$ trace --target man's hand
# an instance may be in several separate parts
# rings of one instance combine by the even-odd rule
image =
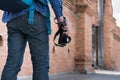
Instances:
[[[66,22],[66,26],[63,26],[62,29],[66,32],[62,32],[66,35],[70,34],[69,33],[69,27],[67,23],[67,20]],[[58,23],[63,22],[64,22],[64,17],[62,16],[57,19]],[[59,27],[59,26],[58,25],[58,27]]]

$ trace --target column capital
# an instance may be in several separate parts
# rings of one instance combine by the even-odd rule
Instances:
[[[75,6],[76,10],[75,13],[86,13],[92,16],[95,14],[96,8],[95,10],[96,4],[98,2],[91,0],[76,0],[76,2]]]
[[[86,4],[77,4],[75,5],[76,9],[75,13],[84,13],[88,7],[88,5]]]
[[[67,7],[67,8],[71,10],[77,14],[78,13],[82,13],[87,12],[89,14],[90,13],[91,14],[95,14],[92,12],[96,12],[93,10],[93,8],[96,4],[95,5],[96,1],[97,0],[63,0],[63,5]]]

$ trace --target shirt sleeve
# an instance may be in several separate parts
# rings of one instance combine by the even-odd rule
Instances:
[[[62,7],[62,0],[49,0],[54,12],[56,16],[56,18],[58,18],[62,16],[63,16]]]

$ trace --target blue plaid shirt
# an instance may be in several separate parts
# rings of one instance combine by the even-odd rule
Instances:
[[[53,9],[57,19],[58,18],[61,16],[63,16],[62,9],[62,0],[49,0],[50,3]],[[6,23],[13,19],[14,18],[15,18],[22,15],[26,14],[29,10],[30,9],[26,9],[18,13],[16,13],[12,14],[14,13],[4,12],[3,16],[2,21]],[[37,2],[35,2],[34,7],[35,5],[35,10],[39,12],[43,15],[46,16],[47,14],[47,12],[45,6],[41,5]]]

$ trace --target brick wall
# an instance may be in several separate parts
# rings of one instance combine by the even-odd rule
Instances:
[[[51,68],[50,69],[50,73],[60,73],[73,72],[74,68],[74,61],[75,45],[75,31],[76,27],[75,22],[75,17],[76,17],[74,13],[74,12],[71,11],[71,10],[64,6],[64,10],[63,10],[65,15],[67,19],[68,24],[70,28],[70,34],[72,37],[72,42],[70,44],[63,48],[54,46],[53,41],[53,37],[57,29],[56,23],[55,25],[53,18],[54,20],[54,16],[53,14],[51,15],[52,17],[51,16],[52,24],[52,35],[50,35],[50,47],[51,45],[50,52],[50,61],[51,65],[50,63]],[[50,11],[52,12],[52,10]]]
[[[111,64],[113,70],[120,71],[120,64],[119,60],[120,62],[120,57],[119,53],[120,49],[120,28],[116,26],[116,28],[115,26],[111,33],[112,35],[112,39],[113,39],[112,44],[112,48],[111,52],[112,50],[111,55],[111,62],[112,66]]]
[[[119,40],[120,42],[119,37],[120,37],[119,34],[120,36],[119,30],[120,32],[120,28],[117,27],[115,21],[114,17],[113,19],[113,14],[112,10],[113,11],[112,9],[111,0],[106,0],[105,4],[104,19],[104,57],[105,61],[104,59],[106,69],[115,70],[120,70],[120,64],[119,66],[120,61],[119,63],[120,56],[119,55],[120,45],[119,45],[120,43]]]
[[[114,18],[113,19],[113,14],[112,10],[113,11],[112,9],[111,0],[107,0],[105,1],[105,5],[104,20],[104,57],[105,61],[104,59],[106,69],[113,70],[115,70],[120,71],[120,61],[119,63],[120,59],[119,53],[120,49],[120,29],[116,24],[116,22]]]

